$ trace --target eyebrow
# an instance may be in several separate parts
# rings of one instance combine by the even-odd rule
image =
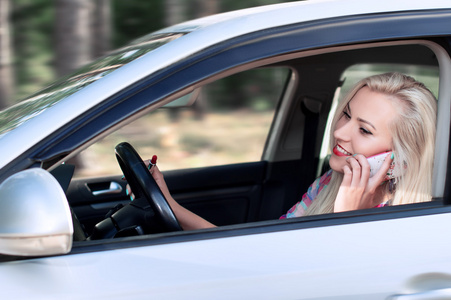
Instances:
[[[370,126],[375,130],[377,130],[375,126],[370,122],[366,120],[359,118],[357,118],[358,121],[369,125]],[[352,114],[350,106],[350,102],[348,102],[346,106],[347,109],[352,116]]]

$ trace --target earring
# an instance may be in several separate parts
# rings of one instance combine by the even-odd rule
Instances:
[[[396,178],[393,178],[389,180],[389,192],[393,194],[394,193],[396,189],[396,185],[397,181]]]

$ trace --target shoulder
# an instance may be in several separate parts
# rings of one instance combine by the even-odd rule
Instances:
[[[329,184],[332,176],[332,172],[333,172],[330,168],[330,170],[323,174],[321,177],[317,178],[313,184],[314,185],[316,185],[319,193],[320,191],[320,190]]]
[[[323,188],[325,188],[330,181],[332,174],[332,170],[329,170],[320,177],[317,178],[310,186],[307,191],[303,196],[301,200],[292,207],[286,214],[281,217],[281,219],[294,217],[299,217],[304,215],[306,210],[312,203],[316,198]]]

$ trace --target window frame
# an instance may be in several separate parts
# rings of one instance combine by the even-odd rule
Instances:
[[[253,78],[250,76],[258,77],[264,75],[264,73],[254,73],[259,71],[283,72],[283,76],[280,76],[277,81],[272,82],[276,86],[272,91],[273,93],[270,98],[270,101],[274,106],[262,112],[272,115],[268,119],[269,123],[267,127],[264,128],[267,129],[260,145],[260,153],[255,155],[252,160],[234,161],[223,163],[198,165],[184,166],[180,166],[175,169],[165,167],[160,165],[164,171],[170,171],[187,168],[202,168],[219,166],[223,165],[258,162],[262,160],[262,155],[265,150],[268,138],[280,103],[286,92],[285,92],[287,85],[286,81],[291,77],[292,69],[285,66],[273,66],[252,68],[235,73],[228,76],[219,78],[215,81],[210,81],[201,87],[195,89],[197,95],[201,95],[200,91],[204,89],[204,88],[211,89],[211,85],[217,82],[228,78],[232,76],[243,74],[248,77]],[[165,114],[169,112],[169,110],[174,108],[170,106],[165,106],[142,115],[128,124],[118,129],[118,132],[114,132],[89,147],[91,147],[99,143],[111,143],[116,137],[110,135],[114,134],[125,135],[119,131],[125,128],[126,132],[127,131],[126,127],[143,118],[155,118],[151,114],[157,113]],[[144,148],[155,148],[155,151],[150,153],[142,150],[138,144],[142,144],[141,141],[137,142],[132,134],[124,139],[136,147],[136,150],[144,157],[150,157],[155,153],[165,153],[165,148],[158,148],[157,146],[143,145]],[[111,176],[119,174],[120,170],[118,166],[117,167],[117,173],[106,173],[106,169],[100,174],[91,174],[87,175],[81,174],[77,174],[77,169],[75,170],[74,179],[80,179],[86,177],[90,177]],[[190,103],[189,105],[176,108],[181,110],[180,113],[180,119],[176,123],[183,122],[186,116],[182,113],[186,110],[193,113],[193,108]],[[203,101],[207,108],[215,101],[214,97],[203,99],[197,99],[197,96],[193,97],[192,102],[199,100]],[[191,153],[183,157],[183,160],[187,160],[193,158],[195,158],[199,155],[195,153]],[[235,124],[236,119],[231,117],[227,120],[231,123],[224,127],[227,131],[228,125]],[[251,104],[246,104],[236,109],[250,109]],[[213,114],[218,113],[218,111],[206,109],[206,116],[211,113]],[[229,114],[235,108],[227,109],[226,107],[226,114]],[[113,155],[110,163],[117,164]],[[230,89],[226,89],[225,95],[231,92]],[[251,149],[244,148],[243,153],[247,150],[251,151]],[[157,129],[151,127],[151,131],[156,131]],[[181,146],[177,150],[184,151]],[[172,160],[170,156],[164,159]],[[167,125],[172,124],[168,119]],[[250,71],[254,74],[245,74]],[[213,148],[218,145],[212,144]],[[182,139],[185,136],[179,135]],[[263,96],[263,91],[259,93]],[[177,128],[172,128],[172,130],[177,130]],[[192,132],[196,135],[196,130]],[[199,157],[198,161],[203,160]],[[83,152],[79,153],[83,156]],[[180,165],[180,162],[175,164]],[[114,145],[110,147],[113,149]],[[89,150],[88,148],[83,151]],[[257,115],[259,112],[255,112]]]

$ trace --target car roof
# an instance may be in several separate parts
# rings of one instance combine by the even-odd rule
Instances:
[[[174,25],[158,31],[159,33],[168,32],[192,32],[203,28],[215,26],[223,26],[228,31],[230,30],[243,29],[250,33],[249,24],[259,28],[283,26],[287,24],[301,22],[345,16],[380,13],[387,12],[394,12],[437,9],[450,8],[451,4],[448,0],[433,0],[429,1],[417,0],[399,0],[395,1],[389,0],[382,0],[378,1],[368,0],[308,0],[292,2],[282,3],[249,8],[212,15]],[[237,24],[236,28],[230,28],[230,22]]]
[[[451,3],[447,0],[404,0],[400,1],[384,0],[312,0],[271,5],[224,13],[182,23],[152,33],[149,37],[170,33],[183,32],[187,34],[131,62],[54,105],[27,121],[10,132],[1,137],[3,152],[0,158],[0,169],[50,134],[86,111],[140,79],[149,75],[208,47],[239,36],[262,30],[315,20],[327,19],[345,16],[372,14],[386,12],[399,12],[451,8]]]

